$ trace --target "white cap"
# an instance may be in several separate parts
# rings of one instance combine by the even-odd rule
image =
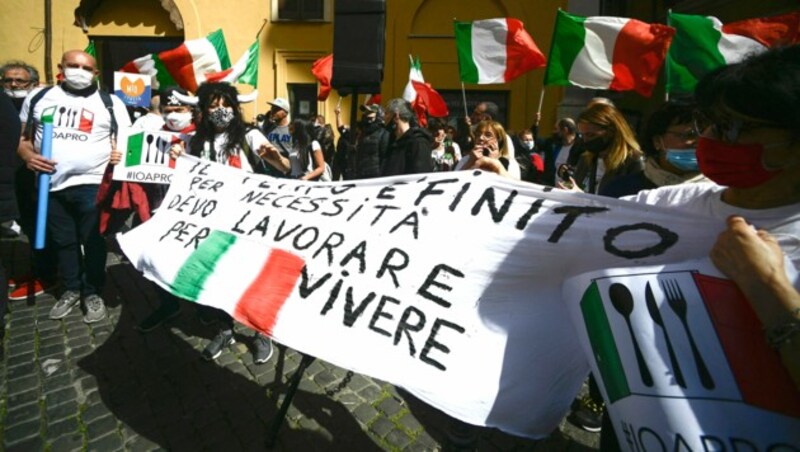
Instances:
[[[268,103],[268,104],[279,108],[287,112],[288,113],[290,113],[290,107],[288,102],[286,99],[278,97],[271,101],[266,102]]]

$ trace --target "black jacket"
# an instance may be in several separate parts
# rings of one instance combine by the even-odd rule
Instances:
[[[431,152],[432,152],[433,142],[432,136],[427,130],[417,127],[410,127],[403,135],[392,142],[388,152],[387,157],[383,163],[381,175],[386,176],[432,172],[433,168]]]
[[[359,179],[372,178],[381,176],[381,170],[382,164],[386,157],[389,148],[390,134],[388,130],[384,127],[382,123],[375,122],[364,128],[358,142],[354,148],[349,148],[349,153],[347,157],[348,171],[348,179]]]
[[[21,130],[21,125],[16,108],[11,100],[4,92],[0,92],[0,221],[6,221],[18,218],[19,214],[15,190],[15,182],[16,152],[19,142]]]

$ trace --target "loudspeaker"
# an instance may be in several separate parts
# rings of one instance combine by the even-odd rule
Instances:
[[[333,67],[331,85],[343,95],[355,92],[364,94],[379,93],[383,76],[385,45],[385,21],[386,9],[385,0],[335,0],[334,18]]]

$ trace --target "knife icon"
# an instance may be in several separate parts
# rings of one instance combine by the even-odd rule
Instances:
[[[669,357],[673,371],[674,376],[676,381],[681,388],[686,388],[686,384],[678,361],[677,359],[666,328],[659,310],[649,281],[647,282],[645,290],[645,298],[648,311],[654,323],[661,327],[665,340]]]

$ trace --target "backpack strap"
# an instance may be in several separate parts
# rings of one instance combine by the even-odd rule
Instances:
[[[110,117],[110,124],[111,136],[112,140],[116,140],[118,129],[118,124],[116,120],[113,107],[113,103],[110,95],[106,92],[102,90],[98,90],[102,101],[104,105],[109,113]]]
[[[33,128],[35,119],[32,117],[35,105],[37,104],[52,87],[53,86],[49,86],[44,88],[35,94],[30,101],[29,106],[28,113],[23,136],[27,139],[31,141],[33,140]]]

